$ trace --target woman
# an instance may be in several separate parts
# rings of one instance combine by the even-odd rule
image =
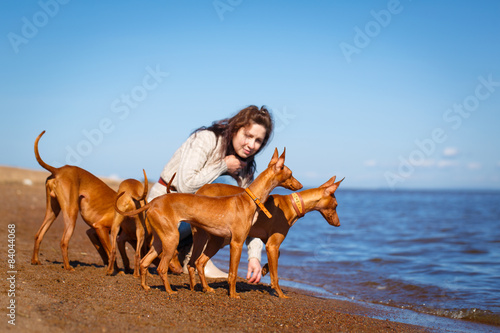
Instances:
[[[230,176],[240,187],[246,187],[253,181],[256,168],[255,155],[265,147],[268,142],[273,130],[273,123],[271,115],[265,106],[259,107],[252,105],[243,109],[232,117],[215,122],[209,127],[202,127],[196,130],[181,146],[166,165],[161,173],[160,180],[152,188],[148,198],[150,200],[166,193],[166,185],[175,173],[176,174],[171,187],[172,192],[185,193],[194,193],[203,185],[214,182],[221,176]],[[250,283],[256,283],[260,281],[261,275],[261,267],[260,263],[263,244],[261,240],[256,238],[248,238],[247,243],[249,259],[247,277]],[[209,261],[205,270],[206,277],[227,277],[226,273],[220,271]],[[189,224],[182,222],[179,227],[180,241],[190,236],[191,232]],[[189,260],[190,253],[184,261],[184,267]]]

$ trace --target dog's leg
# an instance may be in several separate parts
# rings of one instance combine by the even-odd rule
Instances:
[[[203,287],[203,291],[208,292],[215,292],[208,284],[206,280],[205,271],[205,267],[207,263],[219,250],[219,249],[223,247],[224,242],[224,238],[213,236],[212,235],[209,239],[207,244],[203,252],[195,262],[201,282]]]
[[[182,265],[180,264],[179,257],[179,253],[177,249],[176,248],[173,256],[169,263],[169,265],[168,267],[170,272],[176,275],[179,275],[183,273],[182,269]]]
[[[60,206],[57,200],[50,196],[50,190],[46,185],[46,211],[44,219],[42,224],[35,236],[34,248],[32,257],[31,264],[36,265],[40,265],[39,254],[40,245],[42,241],[45,234],[48,230],[54,221],[57,217],[61,210]]]
[[[173,256],[177,245],[173,246],[169,244],[165,245],[167,246],[163,245],[162,250],[162,256],[160,262],[160,263],[157,269],[158,273],[162,280],[166,291],[169,295],[175,294],[178,292],[173,291],[170,284],[168,280],[168,269],[169,263]]]
[[[161,253],[161,242],[157,242],[155,241],[151,247],[148,253],[141,259],[140,263],[140,267],[141,285],[144,290],[150,290],[150,288],[147,284],[146,278],[147,278],[148,273],[148,269],[152,262],[158,257],[159,253]]]
[[[163,258],[163,252],[162,254],[163,249],[162,242],[159,235],[155,231],[152,236],[153,240],[151,246],[148,252],[140,261],[140,268],[141,284],[142,288],[146,290],[150,290],[150,288],[147,284],[146,280],[148,273],[148,269],[152,263],[157,261],[159,255]],[[157,264],[157,270],[159,271],[160,264]],[[176,235],[178,243],[178,231]]]
[[[117,241],[117,246],[121,256],[124,269],[125,273],[128,274],[134,273],[130,267],[130,262],[127,255],[126,250],[126,245],[127,241],[131,246],[135,248],[135,240],[131,239],[128,235],[127,233],[123,232],[118,236]],[[137,269],[137,276],[135,277],[139,277],[139,269]],[[138,266],[139,262],[137,262]]]
[[[282,291],[279,285],[278,270],[279,247],[284,239],[283,235],[279,234],[273,234],[269,239],[265,246],[267,254],[269,271],[270,271],[271,286],[277,293],[280,298],[288,298]]]
[[[197,270],[199,275],[202,286],[202,288],[203,292],[207,292],[214,293],[214,289],[209,286],[206,280],[206,278],[204,272],[204,268],[206,264],[210,259],[211,258],[204,254],[206,253],[202,253],[196,260],[195,263],[195,267],[189,267],[190,279],[191,277],[191,272],[194,278],[195,272],[195,270]],[[194,291],[194,288],[190,289]]]
[[[177,227],[177,219],[174,214],[166,212],[162,212],[162,215],[151,213],[149,220],[156,233],[154,236],[154,241],[153,245],[158,252],[158,243],[161,243],[161,259],[157,270],[164,284],[167,293],[172,294],[176,294],[172,289],[168,280],[168,270],[169,264],[177,248],[179,241],[179,231]],[[143,276],[145,264],[150,264],[154,259],[151,255],[146,262],[141,261],[141,276]]]
[[[116,250],[117,244],[116,246],[118,234],[120,230],[120,227],[124,219],[122,215],[116,212],[115,212],[111,229],[109,236],[111,242],[109,251],[108,264],[106,272],[106,275],[111,275],[119,271],[118,267],[116,263]]]
[[[95,230],[100,241],[106,253],[106,259],[104,263],[105,266],[108,266],[110,262],[111,248],[111,243],[109,234],[110,230],[109,228],[101,227],[96,227]],[[94,224],[99,226],[106,225],[106,223],[101,223],[99,222]],[[118,270],[118,267],[115,259],[114,266],[115,264],[115,269]]]
[[[61,241],[61,249],[63,256],[63,265],[66,270],[74,271],[74,268],[70,266],[68,254],[68,250],[69,242],[74,232],[76,221],[78,214],[78,206],[74,206],[74,208],[70,209],[63,209],[64,224],[64,230],[63,235]]]
[[[230,244],[230,267],[228,276],[229,290],[229,296],[232,298],[241,298],[236,291],[236,286],[237,272],[243,246],[244,240],[240,241],[233,239]]]
[[[97,233],[94,228],[90,227],[86,232],[87,235],[90,240],[98,252],[104,262],[107,262],[108,257],[106,252],[98,237]]]
[[[149,250],[152,246],[152,242],[148,241],[146,245],[146,243],[141,247],[141,256],[137,262],[133,272],[131,271],[128,273],[134,273],[134,277],[138,277],[138,279],[141,275],[141,268],[140,264],[143,257],[147,254]],[[153,259],[152,264],[153,264],[157,267],[159,266],[160,260],[158,253],[157,256]],[[137,248],[137,244],[136,240],[130,240],[129,242],[133,248]],[[148,270],[147,272],[148,276],[152,276],[149,272]],[[151,239],[152,241],[152,236]]]
[[[190,281],[190,290],[193,291],[196,283],[195,272],[197,263],[201,254],[202,254],[204,248],[207,243],[208,239],[208,235],[203,229],[192,226],[191,228],[192,232],[193,242],[193,246],[192,250],[191,257],[188,263],[188,269]],[[205,291],[207,290],[205,285],[202,280],[203,290]]]
[[[134,266],[134,277],[139,277],[140,275],[140,270],[139,265],[141,258],[141,252],[144,245],[145,237],[145,230],[143,226],[143,224],[140,218],[139,217],[135,217],[136,233],[136,237],[137,241],[136,243],[134,261],[135,259]]]

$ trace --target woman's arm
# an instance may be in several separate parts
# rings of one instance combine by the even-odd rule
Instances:
[[[222,174],[224,174],[228,169],[224,159],[220,159],[219,145],[217,141],[217,138],[213,132],[205,130],[195,133],[188,139],[190,141],[185,148],[181,156],[180,164],[178,168],[177,176],[177,191],[183,193],[194,193],[202,186],[213,181]]]
[[[261,273],[262,268],[261,267],[261,254],[263,247],[263,241],[257,238],[248,237],[246,241],[247,246],[248,250],[248,262],[247,279],[249,283],[259,283],[262,276]]]

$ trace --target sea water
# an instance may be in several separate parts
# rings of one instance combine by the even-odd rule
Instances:
[[[280,284],[297,286],[324,297],[332,297],[391,306],[443,317],[500,325],[500,192],[460,191],[404,191],[348,190],[340,188],[336,193],[341,227],[334,227],[328,224],[318,212],[311,212],[297,222],[290,230],[280,249],[279,268]],[[227,260],[229,251],[225,248],[213,260]],[[241,263],[239,271],[240,276],[246,276],[246,266]],[[279,189],[272,193],[286,194],[291,192]],[[270,283],[268,276],[261,282]],[[263,252],[263,262],[268,261]]]

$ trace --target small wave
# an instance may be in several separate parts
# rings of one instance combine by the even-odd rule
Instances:
[[[376,304],[407,310],[434,316],[457,320],[466,320],[475,323],[500,326],[500,313],[495,313],[491,311],[474,308],[455,309],[437,308],[430,307],[425,304],[418,305],[412,304],[404,304],[390,300],[385,301],[369,301],[369,303]]]
[[[433,309],[426,311],[424,311],[434,315],[455,319],[467,320],[469,321],[491,325],[500,326],[500,313],[494,313],[490,311],[473,308],[469,309]]]
[[[294,278],[288,278],[280,277],[280,285],[304,290],[317,296],[335,299],[341,299],[370,304],[376,304],[404,310],[409,310],[428,315],[452,319],[464,320],[475,323],[500,326],[500,313],[495,313],[491,311],[474,308],[452,309],[434,307],[424,303],[418,305],[413,302],[397,301],[391,299],[384,301],[371,299],[368,295],[353,294],[340,290],[333,291],[329,285],[320,285],[298,280]],[[415,285],[402,283],[396,283],[388,280],[387,283],[381,283],[374,281],[366,281],[359,284],[363,286],[381,291],[396,289],[402,289],[414,294],[424,294],[429,291],[428,288],[424,288]]]

